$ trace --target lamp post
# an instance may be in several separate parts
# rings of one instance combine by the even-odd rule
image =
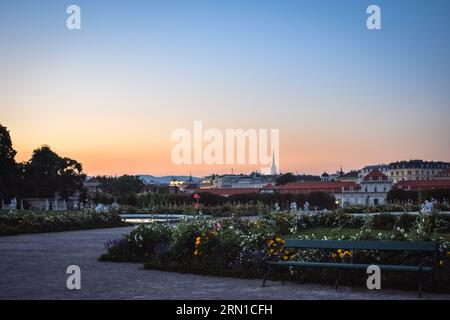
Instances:
[[[340,231],[341,228],[341,214],[340,210],[336,211],[338,212],[338,227]],[[336,207],[339,207],[339,201],[337,200],[335,201]]]
[[[194,199],[196,200],[195,207],[196,210],[200,209],[199,208],[199,203],[200,195],[196,193],[194,195]]]

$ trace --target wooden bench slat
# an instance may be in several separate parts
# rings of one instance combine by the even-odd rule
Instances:
[[[317,262],[288,261],[276,261],[268,263],[272,265],[285,266],[287,267],[292,266],[316,268],[346,269],[367,269],[371,264],[361,264],[339,263]],[[378,265],[381,270],[402,271],[419,272],[417,271],[429,272],[433,272],[434,268],[430,266],[422,266],[394,265]]]
[[[287,248],[310,249],[336,249],[359,250],[375,250],[398,251],[417,251],[430,252],[437,251],[438,247],[438,243],[434,241],[419,241],[415,242],[407,241],[352,241],[310,240],[296,240],[292,239],[290,240],[286,240],[285,247]]]

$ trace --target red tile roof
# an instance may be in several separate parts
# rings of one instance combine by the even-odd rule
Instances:
[[[217,189],[197,189],[196,192],[199,193],[209,193],[217,195],[226,196],[228,196],[238,194],[259,193],[261,189],[257,188],[221,188]]]
[[[387,181],[388,179],[388,177],[380,171],[377,169],[373,169],[369,174],[364,177],[364,181]]]
[[[264,190],[278,190],[282,192],[299,192],[297,193],[306,192],[318,191],[329,192],[341,192],[343,187],[345,191],[346,190],[350,190],[352,188],[356,190],[360,189],[360,186],[354,182],[346,182],[332,181],[328,182],[316,181],[308,181],[304,182],[297,182],[289,183],[285,185],[275,186],[271,188],[265,187]]]
[[[450,179],[445,179],[447,180],[411,180],[399,181],[395,186],[396,188],[401,189],[409,189],[413,190],[422,189],[448,188],[450,188]]]

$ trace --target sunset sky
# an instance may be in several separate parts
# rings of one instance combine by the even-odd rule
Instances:
[[[194,120],[202,120],[206,128],[280,129],[280,170],[314,174],[335,171],[342,165],[344,170],[359,169],[364,165],[414,159],[450,161],[450,0],[421,1],[229,0],[168,0],[130,1],[74,0],[69,1],[1,0],[0,6],[0,123],[10,130],[19,161],[27,160],[34,148],[48,143],[58,154],[79,160],[88,174],[151,174],[155,175],[224,173],[232,170],[249,172],[259,166],[238,166],[174,165],[171,161],[171,133],[178,128],[193,130]],[[382,30],[371,31],[366,28],[366,7],[371,4],[380,5],[382,14]],[[81,6],[82,30],[69,31],[66,27],[66,7],[72,4]]]

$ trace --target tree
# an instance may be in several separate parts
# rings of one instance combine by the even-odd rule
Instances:
[[[127,175],[123,175],[112,182],[112,188],[113,194],[118,195],[124,195],[130,193],[139,193],[143,187],[143,183],[138,177],[134,176]]]
[[[17,164],[15,160],[16,151],[13,149],[12,142],[9,131],[5,127],[0,124],[0,199],[9,199],[16,195],[15,194],[17,190]]]
[[[297,180],[294,174],[290,173],[286,173],[278,177],[275,182],[276,182],[276,185],[285,185],[285,184],[297,181]]]
[[[335,208],[336,204],[335,203],[336,200],[335,197],[327,193],[319,191],[315,192],[311,192],[306,196],[306,200],[311,206],[320,208],[321,209],[326,209],[330,210]]]
[[[82,172],[82,165],[75,160],[68,158],[63,158],[51,150],[49,146],[44,145],[34,151],[30,160],[22,165],[21,180],[23,192],[24,196],[39,197],[54,197],[56,193],[65,199],[72,195],[77,191],[81,190],[85,176]]]

